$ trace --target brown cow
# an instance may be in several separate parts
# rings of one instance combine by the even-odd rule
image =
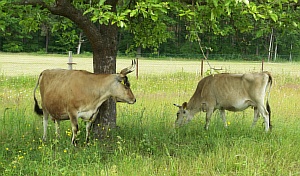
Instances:
[[[232,111],[242,111],[250,106],[254,108],[254,118],[252,126],[256,124],[260,114],[264,117],[265,127],[265,131],[268,131],[271,126],[270,117],[271,116],[270,107],[268,101],[271,87],[272,83],[272,79],[271,75],[267,72],[263,72],[261,73],[233,74],[228,74],[228,73],[212,75],[206,77],[199,81],[197,88],[194,94],[191,98],[188,103],[184,102],[181,106],[174,103],[175,106],[179,107],[179,111],[177,113],[177,118],[175,123],[176,127],[188,122],[193,118],[195,114],[201,111],[206,112],[206,120],[205,129],[207,130],[209,125],[212,113],[219,108],[221,117],[226,128],[227,126],[225,115],[225,110]],[[269,91],[267,99],[266,108],[264,105],[264,100],[266,93],[268,85],[269,85]]]
[[[75,140],[78,129],[78,118],[82,118],[86,123],[86,142],[88,142],[90,127],[94,121],[99,110],[100,105],[109,98],[112,97],[119,102],[125,102],[131,104],[135,103],[136,99],[130,88],[130,84],[126,75],[134,70],[135,66],[135,61],[133,61],[131,66],[122,70],[119,74],[95,74],[82,70],[68,70],[60,69],[44,70],[40,75],[34,90],[35,112],[40,115],[43,115],[43,120],[44,132],[43,139],[45,142],[47,135],[48,118],[49,114],[56,123],[56,134],[59,135],[59,124],[61,120],[70,120],[71,122],[73,135],[72,138],[72,143],[76,145]],[[40,89],[42,109],[40,109],[35,95],[38,85],[40,85]]]

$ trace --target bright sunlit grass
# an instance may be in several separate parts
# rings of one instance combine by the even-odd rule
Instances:
[[[71,126],[69,121],[62,122],[60,139],[56,139],[54,123],[49,120],[48,141],[44,143],[40,140],[43,132],[42,119],[33,113],[33,98],[32,92],[35,85],[36,77],[27,76],[11,77],[0,75],[0,175],[273,175],[300,175],[300,154],[299,150],[300,142],[299,138],[300,114],[299,102],[300,96],[300,78],[296,76],[274,73],[274,84],[272,89],[270,103],[272,110],[272,118],[273,130],[270,134],[264,132],[263,120],[259,119],[256,127],[250,128],[253,116],[252,108],[238,113],[227,112],[228,129],[225,129],[217,111],[214,113],[209,130],[205,132],[204,127],[205,120],[204,113],[199,114],[187,125],[177,129],[173,127],[176,116],[177,109],[173,104],[189,100],[193,93],[200,78],[196,73],[177,72],[162,75],[152,74],[141,75],[138,80],[131,74],[129,78],[131,82],[133,92],[138,100],[135,105],[117,104],[117,122],[118,128],[110,130],[106,139],[99,141],[93,139],[89,145],[84,144],[85,128],[84,123],[79,119],[80,134],[79,138],[79,146],[74,148],[71,144]]]

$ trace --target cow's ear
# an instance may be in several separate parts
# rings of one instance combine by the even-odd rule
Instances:
[[[118,82],[122,82],[124,79],[124,77],[120,74],[118,74],[116,78]]]
[[[172,104],[175,106],[179,108],[181,107],[181,106],[177,104]]]
[[[182,105],[183,109],[186,109],[187,105],[187,102],[184,102]]]
[[[118,77],[121,79],[125,77],[126,75],[119,73],[118,72]]]

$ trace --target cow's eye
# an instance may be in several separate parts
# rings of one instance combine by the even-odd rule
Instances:
[[[125,84],[124,80],[120,80],[122,81],[118,81],[125,86],[127,85]]]
[[[125,87],[130,88],[130,84],[127,80],[126,83],[124,80],[124,83],[123,83]]]

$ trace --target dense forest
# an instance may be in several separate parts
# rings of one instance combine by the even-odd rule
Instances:
[[[220,15],[216,24],[212,24],[211,19],[206,24],[205,20],[211,18],[209,16],[210,12],[200,14],[192,20],[203,20],[201,28],[197,33],[198,40],[192,39],[190,27],[192,21],[169,12],[163,18],[165,28],[157,29],[155,25],[137,26],[141,31],[148,31],[146,35],[157,32],[154,30],[164,30],[164,39],[154,46],[148,45],[137,47],[135,35],[129,27],[118,30],[118,55],[135,55],[138,48],[141,49],[141,53],[143,57],[162,57],[166,56],[186,58],[203,57],[203,53],[210,59],[218,58],[227,59],[240,59],[255,60],[263,58],[267,58],[271,60],[300,60],[300,35],[298,26],[300,14],[298,7],[298,1],[288,1],[280,7],[275,5],[269,6],[269,10],[274,12],[267,15],[261,20],[249,17],[249,14],[244,14],[240,11],[234,11],[229,15]],[[76,53],[92,53],[92,49],[90,44],[83,32],[69,19],[51,14],[43,10],[37,11],[30,6],[19,7],[23,13],[10,16],[0,15],[0,51],[5,52],[27,52],[50,53],[65,53],[70,50]],[[9,10],[2,6],[2,12]]]

